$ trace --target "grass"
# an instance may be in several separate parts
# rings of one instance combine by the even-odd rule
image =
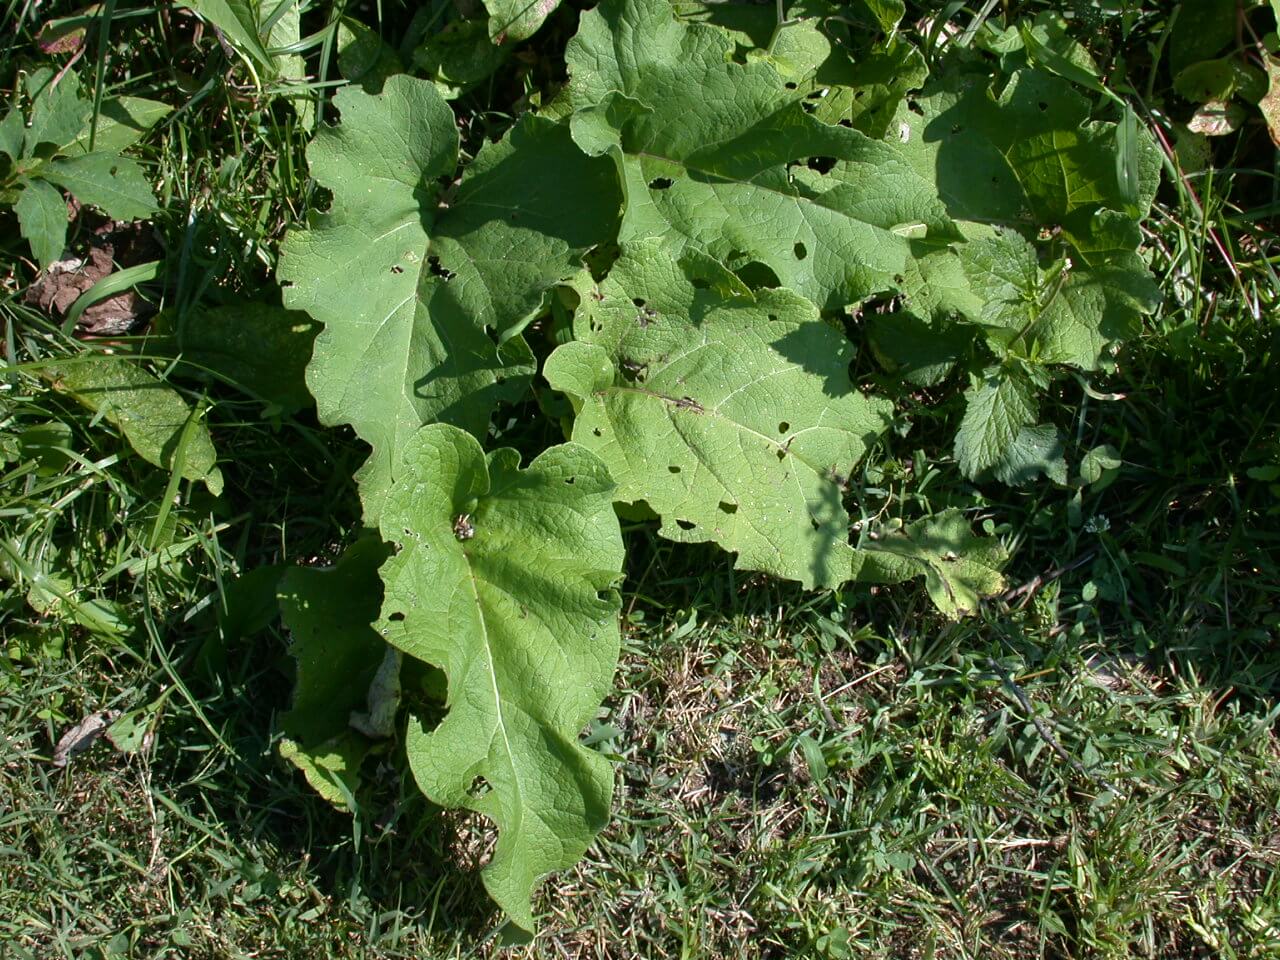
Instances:
[[[867,511],[908,518],[949,505],[962,506],[1010,546],[1009,592],[958,624],[937,619],[919,587],[807,593],[733,570],[721,554],[663,543],[643,524],[630,532],[622,667],[590,737],[618,762],[613,821],[576,869],[553,879],[540,894],[541,937],[507,955],[543,958],[1280,957],[1280,497],[1267,469],[1280,463],[1275,211],[1280,182],[1267,138],[1249,128],[1215,145],[1215,165],[1164,187],[1145,241],[1165,302],[1113,367],[1088,384],[1060,383],[1051,414],[1082,450],[1109,444],[1120,464],[1083,489],[971,487],[943,457],[954,411],[918,411],[918,431],[879,450],[860,496]],[[265,416],[249,385],[172,368],[159,339],[114,344],[159,358],[155,368],[192,403],[205,402],[218,449],[235,453],[219,500],[132,457],[116,430],[48,387],[37,365],[84,349],[21,300],[34,273],[8,220],[0,242],[7,358],[0,431],[20,441],[0,471],[0,716],[0,957],[456,958],[498,955],[497,922],[477,877],[492,837],[476,818],[430,809],[398,765],[379,765],[369,797],[354,818],[332,810],[277,755],[276,715],[287,707],[292,671],[270,584],[252,572],[280,563],[332,561],[360,524],[350,479],[363,454],[345,434],[320,428],[310,413]],[[168,271],[148,294],[177,318],[198,306],[277,297],[270,277],[280,237],[313,206],[303,153],[307,134],[290,103],[245,91],[243,71],[186,17],[152,10],[112,32],[103,78],[110,87],[180,106],[138,149],[164,200],[156,225]],[[516,96],[547,86],[570,13],[525,60],[462,101],[467,149],[502,130]],[[60,770],[49,763],[59,735],[87,713],[120,709],[131,722]],[[7,6],[17,40],[0,57],[4,83],[34,55],[34,7]],[[1138,51],[1164,42],[1164,12],[1142,7],[1123,46]],[[326,4],[307,13],[317,62],[333,29]],[[78,68],[91,89],[98,46],[91,44]],[[388,30],[408,27],[411,12],[388,4]]]

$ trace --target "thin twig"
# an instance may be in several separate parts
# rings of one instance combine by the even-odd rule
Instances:
[[[1036,576],[1020,586],[1008,590],[1000,596],[1000,600],[1007,603],[1020,597],[1024,598],[1015,609],[1022,609],[1042,587],[1090,561],[1095,557],[1096,551],[1090,550],[1072,562]]]
[[[1095,781],[1120,798],[1125,796],[1108,778],[1091,774],[1084,766],[1064,749],[1045,723],[1038,717],[1030,700],[1015,680],[992,659],[988,658],[986,662],[988,666],[1001,680],[1006,689],[1012,694],[1028,717],[1041,738],[1058,757],[1085,779]]]

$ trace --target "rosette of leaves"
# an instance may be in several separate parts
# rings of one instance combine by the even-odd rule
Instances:
[[[756,21],[718,25],[719,11],[659,0],[608,0],[584,15],[566,56],[571,82],[553,120],[527,116],[460,170],[454,116],[434,83],[391,75],[377,94],[347,87],[334,97],[341,121],[318,132],[307,152],[315,180],[332,195],[328,209],[285,241],[280,270],[287,304],[322,323],[306,378],[324,423],[350,425],[373,449],[359,479],[366,520],[389,546],[375,631],[354,628],[367,648],[357,693],[348,690],[317,743],[296,730],[303,768],[347,802],[362,745],[349,731],[358,700],[391,704],[395,664],[432,664],[448,682],[439,723],[406,694],[409,716],[399,727],[417,783],[436,804],[481,812],[499,831],[484,882],[516,924],[531,928],[530,894],[541,876],[574,863],[608,815],[609,766],[577,740],[607,691],[618,651],[616,583],[624,554],[614,504],[653,511],[668,539],[719,544],[740,566],[819,587],[920,577],[938,609],[957,617],[1001,587],[999,542],[974,536],[959,511],[852,535],[848,478],[891,422],[892,405],[852,376],[862,313],[878,358],[911,380],[937,382],[958,367],[973,375],[956,451],[964,471],[1020,481],[1038,471],[1061,477],[1056,432],[1037,423],[1039,397],[1060,367],[1096,368],[1150,306],[1151,284],[1137,253],[1139,221],[1151,199],[1150,154],[1139,149],[1138,177],[1123,183],[1112,148],[1117,136],[1063,80],[1025,66],[1002,83],[960,61],[926,82],[922,59],[897,38],[866,48],[832,32],[821,14],[759,40]],[[524,333],[550,311],[556,345],[540,372],[563,397],[568,440],[523,461],[514,449],[485,450],[496,405],[526,398],[538,363]],[[864,4],[887,35],[901,15],[896,4]],[[299,679],[304,703],[324,702],[325,678]],[[374,662],[374,634],[399,652]]]
[[[113,219],[126,221],[148,217],[157,209],[148,178],[136,162],[121,154],[169,111],[166,105],[140,98],[124,97],[107,100],[95,121],[92,101],[81,95],[78,79],[71,71],[59,76],[44,67],[27,75],[24,87],[30,107],[28,116],[16,105],[0,121],[0,202],[12,205],[36,261],[44,268],[61,258],[66,242],[68,211],[63,189],[81,203],[97,208]]]

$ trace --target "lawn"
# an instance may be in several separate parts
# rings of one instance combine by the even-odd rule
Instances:
[[[982,568],[970,576],[834,576],[816,560],[797,575],[751,558],[750,530],[710,543],[655,492],[603,511],[626,551],[611,579],[595,543],[585,604],[618,624],[619,666],[578,732],[613,793],[584,853],[534,887],[532,940],[489,894],[498,833],[475,784],[454,804],[425,786],[422,737],[449,713],[450,656],[416,657],[438,611],[412,594],[409,640],[383,640],[413,555],[410,513],[432,497],[425,468],[413,493],[388,456],[406,411],[374,406],[382,375],[333,388],[334,330],[401,275],[345,263],[314,269],[353,182],[415,132],[406,117],[362,140],[358,112],[408,90],[458,147],[408,185],[426,223],[460,248],[495,225],[456,213],[517,141],[559,184],[501,208],[515,215],[570,204],[580,219],[547,244],[497,258],[511,337],[480,328],[491,401],[472,434],[528,458],[573,436],[578,497],[607,460],[581,453],[592,391],[575,394],[572,364],[618,300],[642,334],[658,329],[658,299],[612,293],[646,270],[652,220],[631,222],[635,190],[694,190],[667,167],[637,166],[623,216],[592,199],[598,178],[622,206],[613,166],[657,162],[629,145],[654,70],[604,106],[576,101],[599,17],[583,3],[538,5],[545,22],[480,2],[58,4],[7,3],[0,61],[0,314],[5,346],[0,422],[0,958],[369,958],[1280,958],[1280,105],[1276,3],[915,3],[803,0],[779,28],[773,5],[673,3],[672,27],[728,52],[705,67],[750,75],[794,108],[787,132],[915,155],[910,122],[955,68],[1006,82],[1020,70],[1067,94],[1038,110],[1083,114],[1050,139],[1065,171],[1098,145],[1107,177],[1152,193],[1122,262],[1150,275],[1152,301],[1087,363],[1061,362],[1004,320],[971,326],[902,326],[928,287],[889,272],[833,309],[818,290],[826,245],[796,241],[787,269],[698,235],[687,302],[712,303],[752,331],[764,304],[841,349],[805,361],[829,371],[822,390],[880,397],[890,415],[834,489],[838,548],[870,559],[932,522],[964,528],[925,563]],[[965,440],[984,384],[1006,373],[1034,395],[1041,446],[1017,454]],[[1075,220],[1024,229],[1045,316],[1097,253]],[[414,294],[448,317],[443,292],[474,284],[440,245]],[[937,176],[948,205],[1003,202],[959,165]],[[438,405],[417,432],[464,460],[475,443]],[[485,514],[458,511],[437,549],[483,549]],[[788,182],[812,183],[846,161],[819,154],[787,167]],[[349,209],[376,213],[398,196],[390,173]],[[621,355],[617,383],[644,394],[645,366]],[[671,416],[706,413],[694,372]],[[856,82],[812,52],[847,43]],[[887,183],[904,172],[881,159],[848,184]],[[645,135],[675,138],[691,99]],[[889,232],[920,243],[924,226],[903,214]],[[776,149],[764,135],[717,167]],[[717,198],[753,181],[724,175]],[[510,385],[521,363],[546,374]],[[685,47],[671,75],[698,60]]]

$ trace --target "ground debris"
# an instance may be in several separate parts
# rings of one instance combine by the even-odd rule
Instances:
[[[25,300],[56,320],[61,320],[78,298],[102,279],[115,272],[117,262],[123,268],[145,262],[154,252],[154,243],[147,223],[124,223],[108,221],[94,229],[85,257],[71,257],[52,263],[26,291]],[[129,333],[153,312],[153,307],[133,289],[128,289],[95,303],[84,310],[77,322],[77,333],[89,336],[116,336]]]
[[[103,710],[88,714],[81,721],[65,731],[55,746],[51,765],[60,768],[66,767],[72,757],[87,750],[104,734],[120,715],[119,710]]]

